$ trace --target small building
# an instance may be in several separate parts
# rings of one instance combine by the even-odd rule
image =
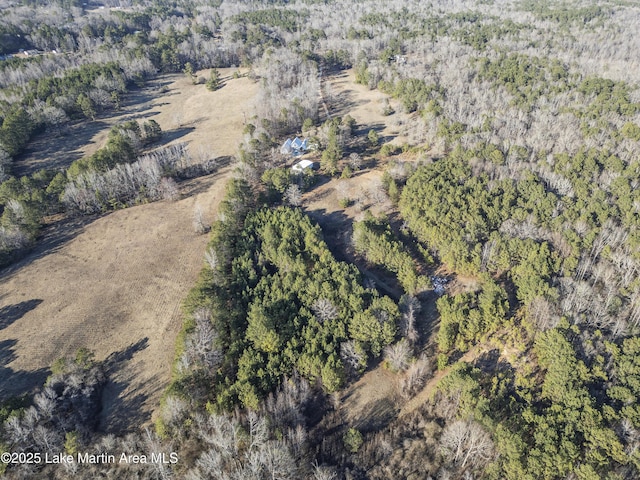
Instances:
[[[318,170],[319,166],[317,162],[309,161],[311,160],[304,159],[297,163],[292,166],[291,170],[295,173],[304,173],[302,172],[313,170],[313,171]]]

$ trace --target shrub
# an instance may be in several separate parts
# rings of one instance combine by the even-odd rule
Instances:
[[[361,447],[363,443],[363,437],[360,431],[354,428],[349,428],[349,430],[344,434],[343,438],[343,442],[347,450],[352,453],[357,453]]]

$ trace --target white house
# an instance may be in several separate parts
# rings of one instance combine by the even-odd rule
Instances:
[[[291,170],[295,173],[302,173],[309,170],[316,170],[318,166],[315,162],[305,159],[304,159],[292,166]]]
[[[303,154],[309,150],[309,143],[307,138],[303,140],[297,137],[292,140],[288,138],[281,147],[280,152],[284,155],[291,155],[298,156]]]

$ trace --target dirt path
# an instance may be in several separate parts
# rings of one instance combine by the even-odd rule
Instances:
[[[426,384],[421,391],[402,406],[398,415],[399,418],[408,414],[414,411],[430,399],[433,395],[440,380],[450,372],[453,366],[453,365],[443,370],[437,372]],[[458,361],[470,363],[474,361],[483,353],[488,350],[485,348],[480,346],[476,346],[464,354]]]

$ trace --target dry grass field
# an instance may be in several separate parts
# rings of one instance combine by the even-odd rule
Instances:
[[[363,432],[367,432],[381,429],[398,415],[401,398],[398,387],[399,376],[380,366],[366,372],[359,380],[345,390],[341,399],[342,408],[345,413],[346,423]]]
[[[181,199],[172,203],[164,201],[117,211],[96,219],[64,220],[45,229],[45,239],[26,259],[0,273],[0,311],[7,315],[0,323],[0,392],[5,396],[23,393],[43,383],[53,360],[85,346],[95,352],[97,360],[107,360],[110,379],[103,395],[104,407],[100,425],[102,430],[117,432],[150,422],[169,379],[176,335],[182,323],[180,303],[198,276],[208,236],[195,234],[192,225],[194,208],[198,204],[212,221],[232,169],[228,168],[212,175],[180,184]],[[250,118],[258,86],[245,77],[233,78],[234,69],[222,69],[223,88],[209,93],[203,85],[194,85],[183,75],[163,75],[132,96],[118,115],[85,124],[74,124],[66,134],[39,138],[19,165],[23,174],[50,164],[64,167],[77,158],[91,154],[105,143],[109,128],[121,121],[155,119],[165,132],[165,142],[187,142],[194,155],[223,156],[234,155],[242,136],[245,118]],[[349,248],[353,220],[359,220],[365,207],[376,213],[390,213],[392,206],[379,192],[382,167],[372,165],[351,178],[325,181],[304,195],[304,208],[323,228],[332,249],[340,259],[354,262],[387,294],[397,299],[401,292],[382,272],[371,270]],[[362,135],[375,128],[383,140],[401,144],[407,140],[399,134],[398,124],[407,119],[405,114],[382,115],[386,95],[355,83],[352,70],[327,79],[332,96],[331,115],[351,115],[359,125],[357,134]],[[376,428],[398,414],[397,378],[379,365],[344,392],[343,405],[351,422],[365,429]],[[339,205],[342,197],[358,200],[345,209]]]
[[[98,360],[108,359],[110,379],[105,390],[101,429],[115,432],[148,422],[169,379],[176,335],[181,326],[181,301],[194,283],[202,266],[207,235],[195,235],[192,223],[194,207],[200,205],[208,221],[214,220],[217,204],[223,198],[225,181],[232,173],[229,167],[217,173],[180,184],[182,199],[174,202],[164,201],[117,211],[91,221],[65,221],[45,229],[45,238],[27,258],[0,273],[0,311],[5,314],[0,322],[0,393],[2,397],[24,393],[42,383],[52,362],[61,356],[71,354],[82,346],[94,351]],[[245,111],[249,111],[258,86],[246,78],[232,79],[230,70],[222,70],[225,86],[211,93],[202,85],[193,85],[180,75],[162,78],[169,91],[120,114],[121,119],[138,116],[156,119],[172,142],[188,142],[191,149],[205,148],[216,155],[233,155],[241,139]],[[109,126],[92,136],[93,145],[101,144]],[[90,147],[82,147],[82,154],[90,153]]]
[[[122,109],[108,116],[99,115],[95,121],[80,120],[72,123],[60,132],[52,132],[39,135],[30,143],[26,152],[16,161],[15,168],[17,175],[25,175],[43,168],[58,168],[67,167],[75,160],[92,154],[106,143],[109,129],[116,124],[131,120],[143,121],[153,119],[158,122],[170,142],[187,141],[194,152],[204,150],[215,156],[235,155],[245,120],[253,109],[252,99],[258,86],[246,77],[233,78],[234,72],[247,73],[239,69],[219,69],[223,87],[214,92],[208,91],[204,85],[195,85],[183,74],[162,75],[150,81],[141,89],[132,91],[123,98]],[[207,78],[209,71],[201,71],[199,75]]]
[[[355,83],[355,73],[354,69],[350,69],[328,78],[328,91],[331,92],[329,101],[331,105],[330,110],[331,114],[343,116],[349,115],[355,119],[359,127],[359,134],[366,134],[371,129],[375,129],[384,143],[389,142],[399,145],[407,142],[407,137],[401,133],[400,125],[407,121],[407,116],[401,112],[400,103],[378,90],[371,90],[366,86]],[[382,115],[386,100],[397,112],[388,116]]]

